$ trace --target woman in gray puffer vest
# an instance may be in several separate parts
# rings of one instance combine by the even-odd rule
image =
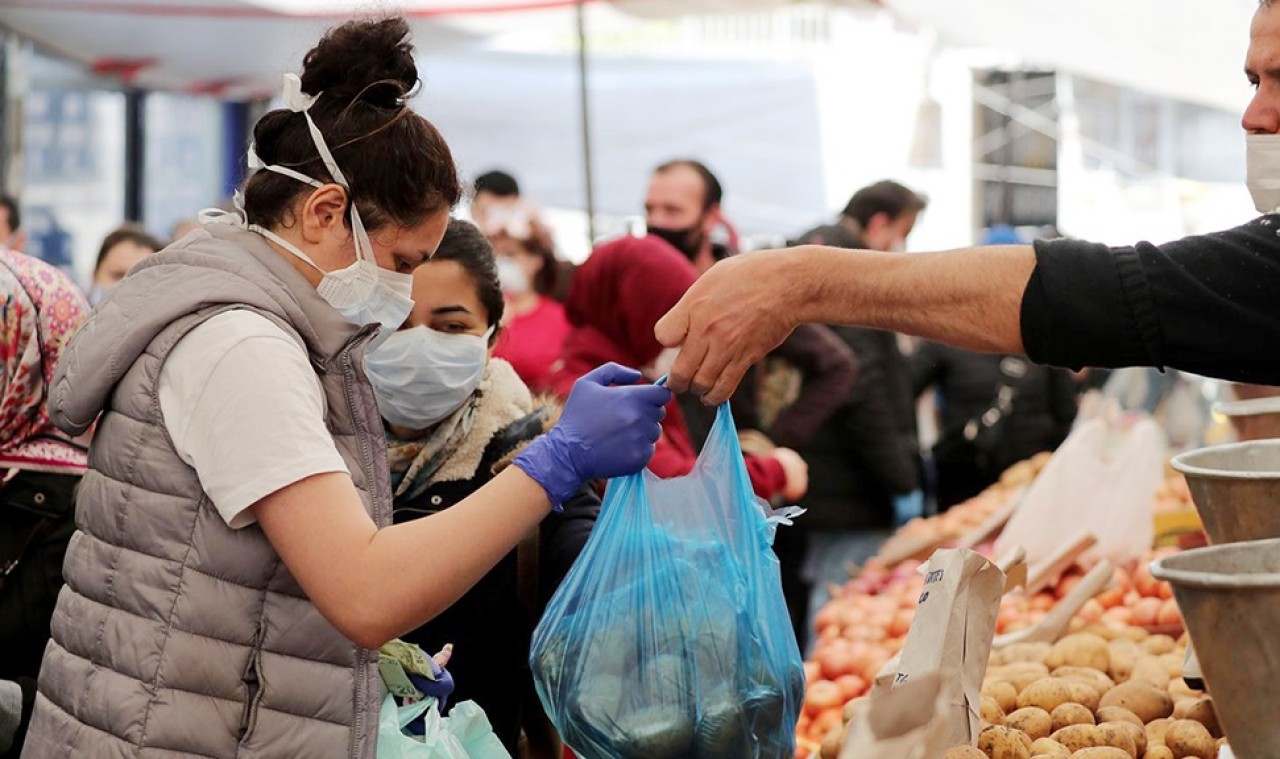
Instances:
[[[451,155],[439,132],[404,103],[418,83],[405,20],[354,21],[333,29],[306,56],[302,77],[286,76],[283,109],[270,112],[257,123],[249,163],[258,168],[243,188],[243,215],[215,219],[139,265],[107,296],[71,342],[54,378],[49,405],[54,424],[74,436],[97,424],[64,571],[67,584],[55,609],[24,757],[285,757],[373,759],[381,695],[376,648],[444,611],[550,512],[572,497],[587,479],[635,472],[651,455],[667,390],[630,385],[640,374],[617,366],[602,367],[577,385],[558,424],[477,492],[442,514],[394,526],[382,424],[363,360],[412,311],[410,272],[437,248],[460,190]]]

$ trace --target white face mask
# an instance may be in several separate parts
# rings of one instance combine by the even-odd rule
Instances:
[[[394,425],[414,430],[424,430],[444,420],[464,405],[480,385],[488,359],[488,339],[493,333],[493,327],[483,336],[448,334],[422,326],[396,332],[366,355],[366,368],[383,418]]]
[[[1261,213],[1271,213],[1280,208],[1280,135],[1264,134],[1247,134],[1246,142],[1247,185],[1257,210]]]
[[[514,259],[503,256],[498,256],[496,262],[498,276],[501,289],[504,294],[511,296],[520,296],[529,292],[530,288],[529,278],[523,267]]]
[[[349,322],[358,325],[379,324],[383,327],[378,340],[383,340],[402,325],[412,310],[412,275],[382,269],[376,265],[370,240],[351,196],[350,184],[334,159],[321,133],[307,111],[320,95],[308,96],[301,91],[301,80],[291,73],[284,76],[283,98],[287,107],[294,112],[303,114],[320,157],[335,182],[347,191],[356,260],[347,267],[333,271],[322,270],[304,251],[273,232],[256,224],[246,225],[249,229],[279,245],[322,274],[317,293]],[[251,145],[248,152],[248,168],[262,169],[286,176],[317,188],[324,186],[320,181],[287,167],[264,164]],[[238,220],[242,225],[244,219],[230,215],[201,212],[201,222]]]

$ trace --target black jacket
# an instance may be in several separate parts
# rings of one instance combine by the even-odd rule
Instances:
[[[917,395],[932,387],[937,389],[940,412],[940,438],[962,436],[964,426],[991,408],[1001,384],[1014,388],[1011,411],[999,425],[1000,435],[992,456],[992,479],[1007,467],[1039,452],[1055,450],[1068,435],[1076,414],[1077,384],[1067,371],[1037,365],[1015,358],[1026,370],[1025,376],[1015,379],[1001,369],[1005,356],[972,352],[927,341],[911,358],[914,391]]]
[[[851,348],[858,362],[858,374],[846,402],[799,452],[809,464],[810,490],[801,503],[809,511],[795,523],[803,528],[872,530],[892,528],[893,519],[892,500],[895,495],[909,493],[919,487],[918,447],[909,371],[893,333],[865,328],[832,327],[836,334]]]
[[[537,544],[537,577],[523,576],[523,582],[536,581],[534,608],[528,608],[521,595],[520,554],[527,546],[510,553],[457,602],[427,624],[402,637],[433,655],[451,642],[456,647],[448,668],[456,683],[450,704],[473,699],[483,708],[496,733],[510,752],[516,755],[521,719],[521,698],[533,688],[528,659],[531,633],[542,608],[583,548],[598,516],[600,503],[593,491],[586,487],[557,513],[550,514],[542,523]],[[551,427],[550,409],[540,409],[503,429],[490,440],[473,479],[437,483],[408,503],[396,502],[393,521],[400,523],[449,508],[485,485],[524,446]]]
[[[1021,315],[1022,337],[1027,354],[1035,361],[1068,367],[1166,366],[1197,374],[1247,383],[1280,385],[1280,311],[1275,304],[1280,287],[1280,215],[1267,214],[1239,227],[1216,233],[1189,237],[1158,246],[1143,242],[1131,247],[1114,247],[1072,240],[1039,241],[1035,244],[1037,265],[1023,295]]]
[[[50,623],[58,594],[63,584],[62,567],[68,543],[74,531],[74,492],[80,476],[20,471],[0,489],[0,567],[5,571],[0,586],[0,654],[0,679],[17,681],[23,690],[23,719],[11,749],[0,757],[17,757],[20,753],[34,700],[35,686],[45,648],[50,636]]]

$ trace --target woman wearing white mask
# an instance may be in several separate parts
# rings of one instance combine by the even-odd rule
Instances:
[[[482,229],[493,245],[503,294],[506,301],[502,334],[495,348],[495,355],[509,361],[522,380],[534,390],[550,390],[552,365],[559,359],[570,328],[563,306],[552,298],[557,289],[560,271],[550,233],[537,217],[532,208],[522,203],[491,209]]]
[[[637,380],[639,373],[610,365],[583,379],[554,430],[532,443],[485,487],[436,518],[391,526],[391,493],[382,423],[364,367],[366,349],[398,328],[413,309],[411,272],[436,250],[461,191],[448,147],[433,126],[405,105],[418,80],[404,19],[350,22],[330,31],[306,57],[302,77],[286,77],[283,109],[270,112],[255,126],[251,164],[263,168],[245,183],[242,217],[221,217],[138,265],[104,300],[70,343],[50,391],[50,416],[69,435],[97,425],[87,473],[77,493],[77,524],[64,567],[66,585],[54,615],[24,757],[146,756],[374,758],[381,693],[376,648],[434,617],[457,599],[551,511],[573,498],[586,480],[636,471],[651,456],[667,391],[652,387],[610,387]]]
[[[458,504],[510,465],[515,456],[554,423],[560,412],[555,402],[534,398],[508,362],[490,357],[505,307],[492,247],[470,222],[453,220],[433,258],[414,272],[414,309],[403,328],[367,356],[369,375],[386,423],[396,523],[437,514]],[[456,686],[452,701],[474,700],[483,707],[497,735],[514,755],[519,742],[522,697],[533,692],[527,664],[530,635],[539,611],[584,546],[598,514],[599,500],[586,486],[564,506],[564,512],[545,519],[536,538],[506,556],[476,586],[440,616],[402,638],[433,652],[454,644],[450,668]]]

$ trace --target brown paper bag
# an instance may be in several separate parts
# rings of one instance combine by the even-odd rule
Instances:
[[[927,673],[914,678],[897,688],[879,691],[873,694],[867,707],[859,710],[850,726],[848,737],[839,754],[839,759],[938,759],[950,747],[944,736],[945,728],[937,717],[945,699],[940,676],[936,673]]]
[[[936,673],[940,678],[939,710],[935,717],[945,738],[943,747],[976,743],[980,724],[980,692],[989,659],[1001,597],[1005,588],[1006,577],[998,566],[979,554],[966,549],[944,549],[936,552],[928,563],[926,579],[914,619],[905,642],[897,674],[892,687],[895,691],[923,676]]]

